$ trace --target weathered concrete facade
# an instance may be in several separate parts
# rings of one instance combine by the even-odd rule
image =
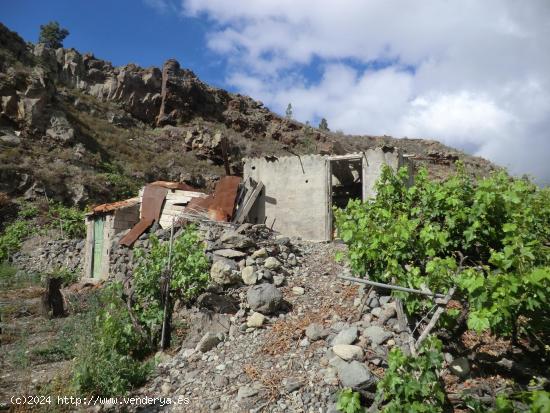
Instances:
[[[332,208],[336,186],[342,186],[345,179],[349,180],[349,188],[354,188],[354,195],[350,195],[351,190],[347,191],[347,197],[365,199],[375,196],[375,185],[381,173],[383,165],[388,165],[395,170],[408,164],[412,176],[409,160],[404,157],[396,148],[377,148],[365,152],[338,156],[324,156],[318,155],[252,158],[245,159],[244,174],[244,183],[250,186],[250,180],[263,183],[264,187],[248,215],[248,221],[254,223],[263,223],[277,231],[290,236],[298,236],[304,239],[318,241],[331,240],[333,236]]]

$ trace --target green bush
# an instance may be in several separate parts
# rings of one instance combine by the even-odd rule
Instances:
[[[0,262],[7,261],[9,257],[19,250],[24,239],[28,237],[34,233],[34,227],[27,221],[17,220],[8,225],[0,236]]]
[[[135,254],[137,264],[134,273],[135,308],[141,320],[146,327],[152,338],[157,335],[162,324],[163,310],[161,284],[161,277],[166,274],[168,266],[169,242],[161,243],[155,236],[150,237],[151,247],[148,253],[138,249]],[[193,299],[203,291],[207,284],[209,277],[208,272],[209,264],[201,243],[198,232],[194,226],[188,226],[179,237],[174,240],[172,250],[170,290],[172,294],[186,302]]]
[[[97,315],[88,335],[84,336],[77,348],[77,357],[74,364],[73,383],[80,394],[110,396],[124,395],[131,388],[144,383],[151,368],[151,364],[142,360],[150,351],[147,341],[133,327],[126,305],[122,299],[122,286],[118,283],[114,283],[106,287],[101,297],[102,306]]]
[[[441,351],[441,342],[434,337],[430,337],[424,343],[417,357],[404,355],[400,349],[396,347],[391,350],[388,357],[388,367],[382,380],[378,383],[376,403],[383,404],[382,413],[414,412],[437,413],[443,411],[445,399],[443,388],[438,377],[438,371],[443,365],[443,355]]]
[[[75,207],[67,207],[61,204],[50,204],[48,213],[50,221],[50,227],[54,229],[61,229],[65,237],[72,238],[84,238],[86,234],[85,219],[84,211],[80,210]]]
[[[470,328],[480,331],[489,329],[506,335],[515,333],[518,319],[526,320],[522,326],[540,334],[550,321],[548,313],[542,310],[547,306],[550,286],[550,189],[541,189],[527,180],[510,178],[503,171],[476,183],[459,168],[459,172],[442,182],[429,181],[425,170],[420,171],[413,186],[406,186],[407,171],[403,169],[396,174],[386,166],[377,185],[377,198],[366,202],[351,201],[345,210],[335,210],[336,223],[340,236],[349,247],[348,258],[353,271],[361,277],[367,274],[375,281],[391,282],[418,289],[424,287],[438,293],[444,293],[453,285],[459,285],[461,298],[469,304],[470,312],[468,322]],[[431,302],[416,295],[407,295],[405,301],[409,313],[415,314],[431,306]],[[461,255],[465,257],[461,272],[457,275]]]
[[[361,396],[359,392],[354,391],[351,389],[344,389],[338,394],[337,407],[338,410],[343,413],[360,413],[365,412],[365,408],[361,406]]]

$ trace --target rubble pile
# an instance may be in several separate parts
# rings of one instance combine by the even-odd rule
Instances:
[[[200,297],[196,307],[178,310],[174,319],[183,319],[190,328],[177,353],[171,357],[165,355],[153,379],[136,393],[140,395],[178,394],[190,398],[192,411],[319,411],[336,412],[337,391],[343,387],[352,387],[372,394],[385,366],[389,350],[395,346],[408,347],[408,333],[399,329],[393,299],[385,293],[334,278],[334,273],[345,273],[346,269],[333,261],[329,245],[302,242],[274,235],[265,226],[247,226],[234,230],[217,230],[207,235],[209,252],[213,260],[212,273],[219,282]],[[256,239],[264,234],[267,238],[254,246],[250,245],[248,239]],[[276,282],[282,276],[283,284]],[[237,256],[236,251],[247,254]]]

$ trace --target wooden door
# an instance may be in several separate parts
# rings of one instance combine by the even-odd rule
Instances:
[[[99,278],[101,269],[103,255],[104,233],[104,229],[105,217],[98,217],[94,222],[94,236],[93,251],[92,274],[92,278]]]

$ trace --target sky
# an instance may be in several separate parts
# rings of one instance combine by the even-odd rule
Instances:
[[[316,124],[325,116],[331,129],[348,133],[434,139],[472,154],[485,157],[507,168],[514,174],[531,174],[540,184],[550,184],[550,4],[548,0],[420,0],[413,2],[409,0],[154,0],[80,1],[0,0],[0,20],[27,40],[36,41],[40,24],[56,19],[71,32],[64,44],[120,65],[131,62],[144,66],[161,66],[165,59],[175,58],[209,84],[251,96],[282,115],[290,102],[297,120]]]

